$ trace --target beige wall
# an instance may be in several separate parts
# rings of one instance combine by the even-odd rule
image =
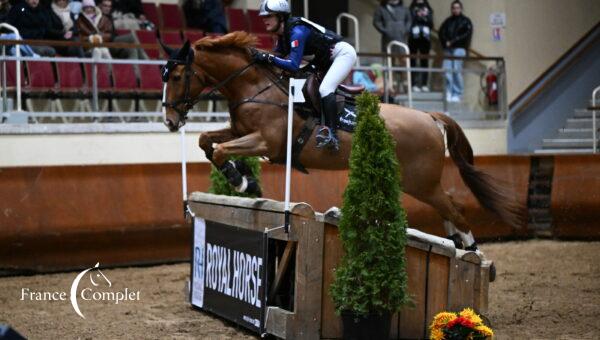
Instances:
[[[466,15],[472,19],[475,28],[472,44],[473,49],[487,56],[504,56],[507,66],[508,94],[509,103],[516,97],[580,38],[600,20],[600,0],[463,0]],[[507,20],[502,42],[496,42],[492,41],[492,30],[489,24],[489,15],[493,12],[505,12]],[[435,12],[435,27],[439,27],[444,19],[450,14],[450,0],[429,0]]]
[[[173,133],[114,133],[112,134],[66,134],[14,135],[0,135],[0,165],[0,172],[2,167],[36,166],[91,165],[165,163],[177,163],[181,161],[181,147],[179,134]],[[506,154],[506,134],[504,128],[488,129],[472,129],[466,128],[465,132],[472,145],[475,155]],[[197,147],[198,132],[187,132],[186,137],[186,157],[189,162],[207,162],[204,152]],[[223,124],[215,124],[214,129],[223,128]]]

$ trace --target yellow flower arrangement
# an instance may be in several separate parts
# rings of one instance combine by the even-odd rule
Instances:
[[[465,308],[458,314],[450,312],[439,312],[434,318],[430,326],[430,339],[435,340],[461,340],[465,339],[472,340],[481,340],[493,338],[493,332],[490,328],[483,324],[483,319],[470,308]]]

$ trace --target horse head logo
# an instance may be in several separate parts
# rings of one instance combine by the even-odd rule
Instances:
[[[113,286],[111,282],[102,272],[99,268],[99,261],[95,266],[84,270],[77,275],[72,284],[70,292],[70,300],[73,307],[76,313],[81,317],[85,319],[85,316],[81,312],[78,305],[77,296],[77,290],[79,283],[83,277],[86,273],[90,272],[90,281],[92,285],[96,287],[100,285],[100,282],[104,281],[109,287]]]

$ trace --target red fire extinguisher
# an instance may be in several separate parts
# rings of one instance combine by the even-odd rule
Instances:
[[[488,70],[485,80],[486,80],[485,92],[487,100],[489,105],[498,105],[498,89],[497,76],[494,68],[490,67]]]

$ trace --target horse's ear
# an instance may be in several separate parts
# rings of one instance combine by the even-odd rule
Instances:
[[[158,41],[160,45],[163,49],[166,54],[169,58],[172,58],[177,50],[170,47],[163,43],[162,39],[158,39]]]
[[[177,55],[173,58],[170,59],[174,59],[180,62],[185,62],[187,59],[189,53],[190,47],[189,41],[186,41],[183,46],[179,49]]]
[[[194,49],[190,46],[191,44],[189,40],[186,40],[183,47],[182,46],[182,51],[184,51],[186,57],[186,61],[189,63],[193,62],[194,56]]]

